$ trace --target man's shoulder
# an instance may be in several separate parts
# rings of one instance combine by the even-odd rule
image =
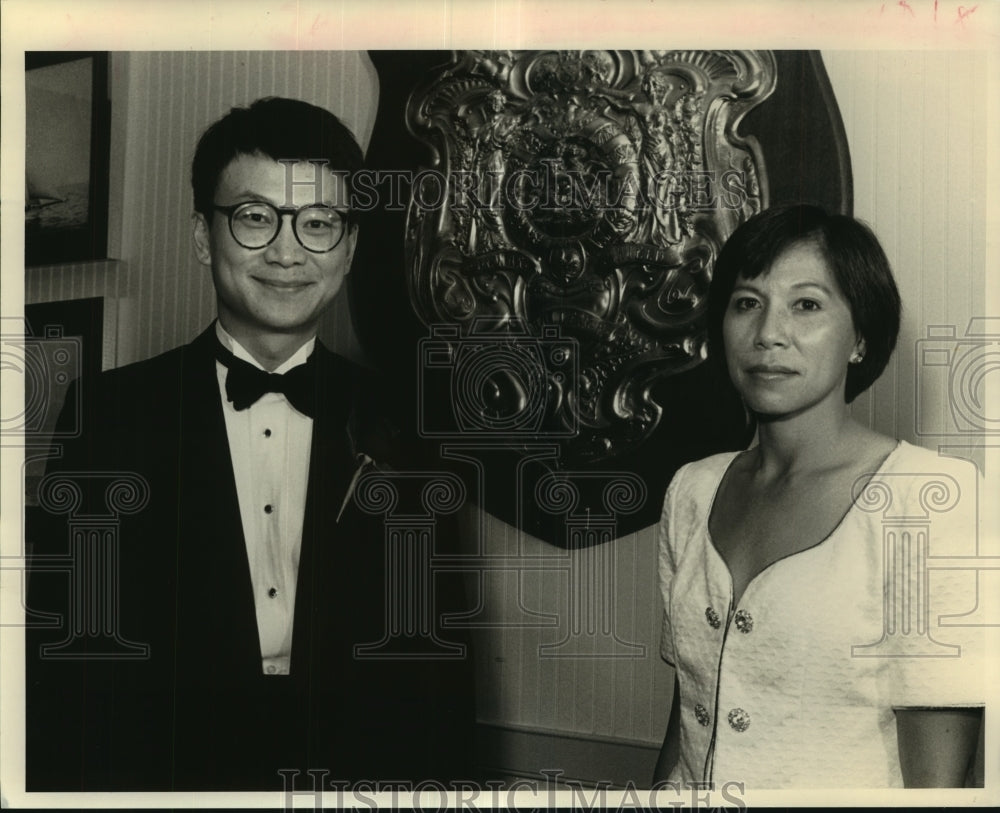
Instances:
[[[155,356],[105,371],[99,376],[99,381],[106,386],[124,387],[151,380],[156,381],[168,377],[174,372],[179,373],[183,370],[186,347],[182,346],[165,352]]]
[[[392,401],[390,382],[378,371],[329,350],[317,342],[316,354],[318,374],[322,377],[322,383],[326,392],[333,397],[342,400],[349,411],[372,410],[379,413],[388,411]]]
[[[358,386],[364,387],[378,386],[381,376],[376,370],[328,349],[325,345],[317,341],[315,351],[319,371],[324,375],[340,378]]]
[[[191,392],[191,381],[202,380],[207,388],[212,369],[199,352],[192,352],[193,344],[188,344],[165,352],[150,358],[105,371],[95,376],[84,376],[76,382],[64,405],[64,411],[72,402],[81,410],[85,426],[94,431],[111,431],[120,435],[132,425],[140,429],[151,423],[162,423],[172,416],[178,415],[182,397]],[[190,375],[199,370],[198,376]]]
[[[194,366],[207,364],[211,356],[205,332],[192,342],[166,351],[151,357],[102,372],[96,379],[98,388],[125,391],[141,391],[151,387],[157,390],[176,390],[177,379]]]
[[[317,345],[317,356],[320,374],[326,379],[323,388],[328,395],[327,405],[345,424],[355,453],[364,453],[377,460],[397,460],[412,453],[411,416],[407,406],[407,399],[390,380],[377,371]]]

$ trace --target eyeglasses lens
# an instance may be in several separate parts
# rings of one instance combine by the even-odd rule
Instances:
[[[336,210],[327,207],[313,206],[296,210],[293,220],[294,232],[300,243],[309,250],[316,252],[325,252],[333,249],[339,242],[344,231],[343,218]],[[277,209],[264,202],[251,202],[238,207],[231,215],[232,234],[240,244],[248,248],[260,248],[269,244],[280,230],[282,218]]]

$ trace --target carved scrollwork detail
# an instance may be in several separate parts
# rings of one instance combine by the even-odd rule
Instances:
[[[661,412],[649,395],[653,382],[699,364],[705,356],[704,304],[716,254],[731,230],[766,204],[766,175],[757,145],[740,137],[736,128],[743,115],[770,95],[776,82],[773,56],[761,51],[464,51],[423,81],[411,95],[406,116],[410,130],[433,150],[432,173],[414,184],[406,231],[407,274],[412,302],[424,323],[458,325],[460,342],[476,332],[477,319],[490,317],[499,336],[510,322],[525,325],[532,336],[553,325],[580,346],[579,375],[561,403],[575,414],[562,422],[580,430],[562,441],[565,460],[586,460],[631,451],[655,430]]]

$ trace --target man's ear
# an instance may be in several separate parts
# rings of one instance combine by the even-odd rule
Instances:
[[[211,263],[210,232],[210,226],[203,214],[197,212],[192,216],[193,226],[193,241],[197,258],[201,264],[210,267]]]

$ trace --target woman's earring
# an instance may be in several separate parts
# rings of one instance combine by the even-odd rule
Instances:
[[[859,351],[855,351],[849,359],[849,363],[854,364],[858,364],[862,362],[864,358],[864,354]]]

